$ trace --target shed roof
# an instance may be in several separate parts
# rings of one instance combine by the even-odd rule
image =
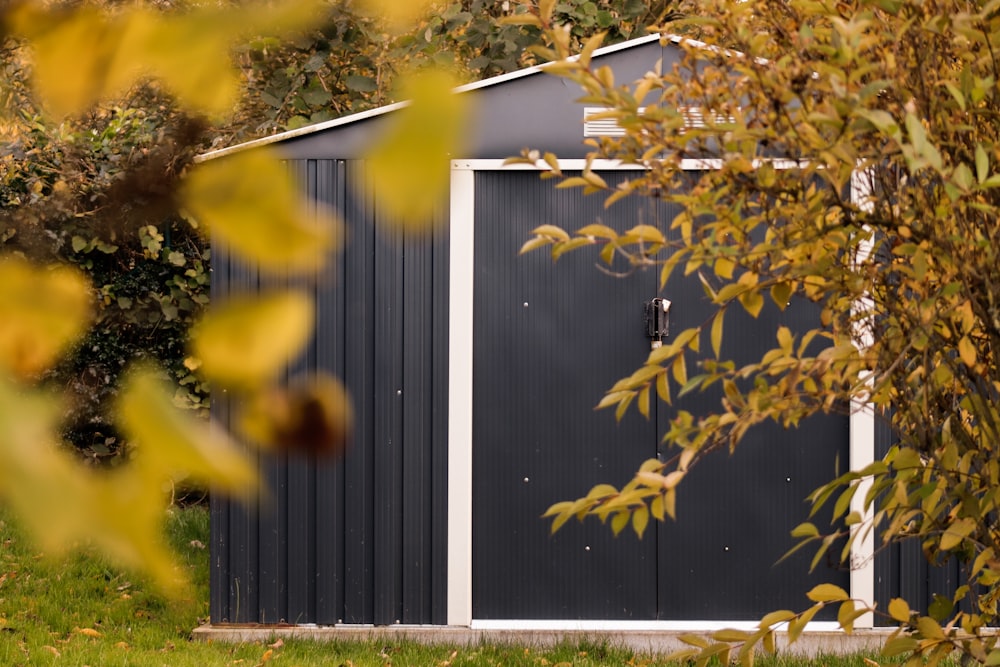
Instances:
[[[586,151],[583,143],[583,104],[576,102],[581,91],[562,79],[536,75],[545,73],[545,64],[508,73],[458,87],[455,92],[473,94],[472,126],[466,154],[454,157],[469,158],[507,158],[527,146],[555,151],[562,157],[583,157]],[[275,145],[290,159],[348,159],[361,157],[387,114],[409,105],[403,101],[206,153],[199,159],[207,160],[262,146]],[[592,59],[610,66],[617,79],[631,81],[680,57],[678,46],[682,42],[697,46],[701,43],[677,35],[653,34],[595,50]]]

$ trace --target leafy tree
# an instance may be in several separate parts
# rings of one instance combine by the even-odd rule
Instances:
[[[898,598],[880,610],[832,585],[818,586],[808,595],[815,604],[803,612],[779,611],[765,617],[755,632],[724,631],[710,640],[689,637],[692,647],[677,655],[703,664],[713,655],[735,656],[749,664],[758,645],[773,650],[775,625],[787,622],[792,641],[822,606],[839,605],[838,622],[849,633],[859,615],[872,611],[901,626],[883,648],[887,655],[908,654],[914,664],[935,663],[957,648],[968,660],[998,665],[997,637],[983,630],[998,623],[1000,432],[1000,329],[999,126],[1000,18],[993,3],[943,0],[756,1],[709,0],[697,6],[698,16],[675,24],[703,41],[679,41],[683,64],[622,86],[607,69],[591,66],[589,54],[599,40],[589,42],[578,59],[570,60],[568,29],[554,20],[550,5],[528,20],[543,27],[552,46],[539,57],[564,59],[550,70],[584,87],[586,103],[607,108],[625,136],[592,141],[591,157],[641,164],[646,170],[613,190],[588,168],[581,176],[560,174],[555,156],[526,153],[520,161],[541,162],[566,186],[606,194],[608,206],[624,197],[653,197],[677,204],[682,211],[667,223],[617,230],[593,224],[576,232],[540,227],[524,250],[550,246],[553,256],[597,246],[603,260],[659,269],[663,287],[680,274],[699,277],[716,314],[697,327],[677,332],[636,371],[610,388],[599,406],[648,413],[654,396],[667,403],[683,392],[722,387],[717,412],[698,417],[677,409],[665,437],[676,453],[666,462],[651,460],[620,490],[603,484],[578,500],[558,503],[549,510],[554,530],[573,517],[597,516],[619,531],[630,523],[641,533],[647,516],[674,516],[676,486],[703,457],[739,446],[746,431],[767,420],[789,427],[816,413],[863,406],[888,423],[898,441],[883,459],[833,479],[810,496],[813,512],[832,506],[833,524],[803,523],[793,533],[800,544],[847,561],[851,542],[873,537],[879,547],[914,539],[932,563],[955,557],[962,563],[962,581],[953,599],[940,599],[923,615]],[[783,309],[792,299],[808,299],[822,310],[817,327],[796,335],[783,327],[774,332],[773,348],[752,364],[736,365],[724,355],[723,333],[734,308],[756,317],[765,306]],[[693,176],[681,168],[684,159],[710,160]]]

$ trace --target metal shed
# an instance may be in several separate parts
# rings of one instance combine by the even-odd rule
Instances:
[[[348,224],[349,247],[314,292],[319,314],[316,334],[299,366],[330,371],[343,378],[354,398],[357,421],[353,444],[342,462],[311,461],[283,454],[255,454],[271,492],[249,507],[220,497],[212,498],[211,620],[212,624],[445,625],[491,628],[701,628],[757,619],[769,610],[801,607],[804,592],[820,581],[834,582],[869,600],[902,594],[918,605],[943,583],[910,553],[892,552],[873,561],[860,549],[854,571],[829,569],[809,576],[807,555],[775,563],[792,544],[788,532],[807,515],[803,497],[845,464],[864,465],[889,439],[865,413],[817,418],[794,431],[761,426],[734,458],[699,466],[680,490],[678,522],[663,523],[639,539],[594,523],[568,525],[552,537],[540,514],[553,502],[576,496],[598,482],[624,483],[642,460],[658,455],[660,433],[671,408],[663,404],[649,421],[630,414],[618,425],[611,414],[591,410],[607,387],[642,363],[649,349],[641,316],[643,303],[657,295],[657,275],[639,271],[620,279],[600,273],[583,253],[565,257],[555,266],[544,254],[516,255],[532,228],[546,222],[574,228],[599,219],[613,227],[669,219],[670,209],[628,200],[604,211],[601,200],[554,188],[531,170],[502,168],[501,161],[527,147],[556,152],[566,170],[583,168],[585,127],[578,89],[532,68],[463,87],[476,109],[468,152],[453,159],[450,198],[431,237],[411,238],[384,223],[376,186],[365,186],[363,152],[396,105],[219,151],[214,157],[264,144],[277,144],[311,199],[334,207]],[[600,50],[593,56],[625,82],[678,59],[677,39],[652,36]],[[794,329],[809,325],[818,315],[807,302],[726,325],[732,353],[749,358],[769,342],[779,321]],[[261,287],[256,270],[214,248],[213,297]],[[671,285],[673,326],[685,327],[707,313],[699,284]],[[596,165],[609,184],[624,175],[621,166]],[[684,398],[694,411],[719,399],[709,395]],[[224,424],[229,418],[227,401],[217,399],[212,410]]]

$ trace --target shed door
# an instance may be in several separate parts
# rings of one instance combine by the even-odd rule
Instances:
[[[608,387],[640,366],[650,350],[642,315],[642,303],[658,295],[658,271],[641,269],[612,276],[596,267],[597,254],[581,250],[553,262],[545,251],[516,255],[534,227],[548,223],[572,230],[598,220],[620,231],[639,223],[669,222],[674,212],[627,199],[606,210],[601,199],[555,188],[532,171],[479,171],[475,173],[475,214],[472,468],[473,519],[472,616],[478,620],[749,620],[775,609],[800,607],[814,582],[802,557],[774,564],[792,544],[788,531],[807,516],[803,498],[833,473],[837,456],[846,466],[849,428],[846,416],[814,420],[796,431],[759,427],[732,460],[723,455],[696,468],[678,495],[679,520],[651,527],[641,541],[629,528],[616,538],[596,520],[568,524],[553,536],[541,514],[554,502],[579,497],[596,483],[624,484],[643,460],[657,456],[659,438],[676,408],[661,404],[648,421],[632,409],[620,423],[609,410],[592,410]],[[794,329],[816,317],[809,304],[794,304],[782,314],[775,308],[755,322],[744,315],[726,322],[726,344],[747,358],[770,345],[779,320]],[[676,331],[703,320],[709,311],[696,279],[670,283],[671,325]],[[687,397],[680,405],[696,411],[717,405],[718,395]],[[815,579],[848,585],[848,573],[823,571]],[[627,175],[610,171],[601,175],[611,184]]]

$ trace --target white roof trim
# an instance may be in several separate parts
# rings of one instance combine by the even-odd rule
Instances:
[[[272,144],[379,116],[406,107],[410,102],[403,101],[323,122],[305,126],[247,142],[208,152],[194,158],[197,163],[221,157],[253,148]],[[657,41],[668,42],[675,44],[685,43],[695,47],[705,47],[704,43],[677,35],[657,33],[600,48],[594,51],[593,56],[597,57],[625,50]],[[546,64],[518,70],[454,88],[456,93],[467,92],[489,87],[539,73],[544,72]]]

